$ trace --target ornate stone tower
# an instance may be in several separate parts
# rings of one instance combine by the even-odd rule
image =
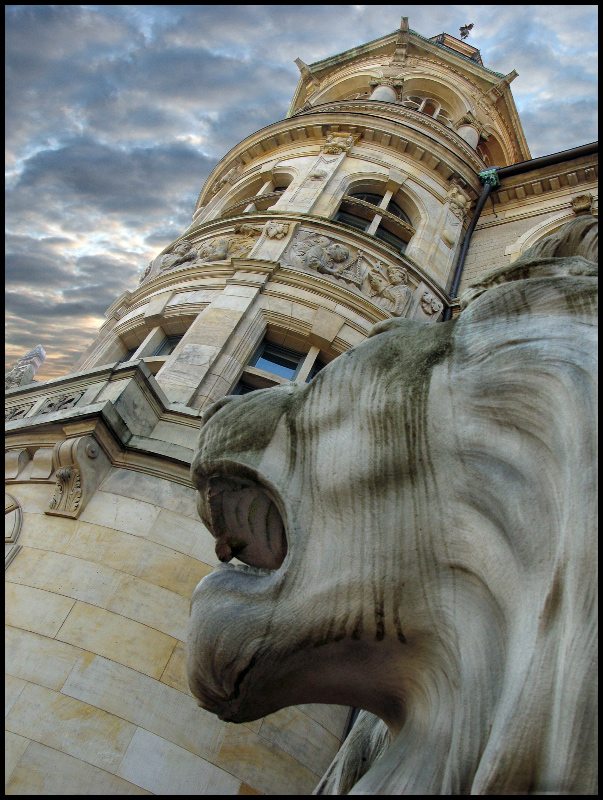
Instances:
[[[184,644],[191,592],[216,562],[211,537],[198,519],[189,472],[202,410],[227,394],[310,380],[319,369],[364,339],[373,325],[394,315],[436,324],[450,301],[448,292],[472,204],[481,192],[480,171],[530,159],[509,86],[516,73],[503,76],[483,66],[478,50],[446,33],[429,39],[410,31],[404,18],[399,31],[309,66],[297,59],[301,76],[287,117],[246,138],[220,160],[202,188],[190,226],[146,267],[137,286],[114,301],[97,339],[66,376],[42,383],[10,380],[6,395],[7,445],[8,651],[8,793],[85,793],[93,784],[97,793],[195,793],[309,794],[339,748],[350,710],[335,706],[297,706],[241,727],[225,724],[196,706],[184,680]],[[548,182],[545,191],[561,191],[566,184]],[[577,182],[587,181],[588,172],[573,170]],[[500,242],[501,256],[516,239]]]

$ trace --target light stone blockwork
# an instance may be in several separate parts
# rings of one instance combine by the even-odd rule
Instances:
[[[397,32],[308,66],[297,60],[301,75],[287,117],[245,138],[217,163],[201,190],[189,227],[141,269],[140,281],[113,302],[98,335],[66,375],[41,383],[32,376],[44,353],[41,346],[23,357],[5,384],[6,454],[6,793],[12,794],[311,794],[335,758],[347,733],[350,708],[334,695],[318,703],[296,704],[236,725],[198,706],[187,682],[185,649],[192,594],[219,566],[215,540],[200,517],[191,468],[202,424],[231,393],[265,389],[259,415],[269,423],[271,392],[311,391],[315,374],[365,341],[375,326],[393,323],[438,327],[447,308],[459,309],[449,294],[463,239],[482,190],[481,171],[526,161],[528,167],[493,190],[471,240],[461,289],[493,268],[508,265],[567,220],[597,212],[596,155],[569,156],[559,165],[533,166],[510,89],[515,72],[503,76],[484,66],[478,50],[447,35],[430,39],[411,31],[405,18]],[[362,388],[363,377],[353,378],[344,393],[353,399]]]

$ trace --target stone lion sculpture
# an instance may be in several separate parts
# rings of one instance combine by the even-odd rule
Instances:
[[[206,412],[192,469],[202,517],[216,539],[216,551],[223,564],[197,586],[192,599],[187,658],[188,683],[201,706],[230,722],[246,722],[298,703],[336,703],[364,709],[315,792],[319,794],[596,794],[597,725],[595,471],[596,389],[596,222],[586,215],[571,222],[515,262],[471,286],[458,319],[434,325],[396,319],[377,324],[369,339],[337,358],[308,384],[269,389],[220,400]],[[236,556],[244,565],[227,563]]]

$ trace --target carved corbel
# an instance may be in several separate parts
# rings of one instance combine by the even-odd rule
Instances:
[[[80,515],[110,467],[110,462],[93,436],[87,435],[68,439],[57,444],[54,449],[52,458],[56,481],[54,494],[45,513],[49,515],[65,517],[75,519]]]
[[[29,452],[25,447],[17,450],[11,450],[5,453],[5,479],[16,479],[22,471],[31,458]]]

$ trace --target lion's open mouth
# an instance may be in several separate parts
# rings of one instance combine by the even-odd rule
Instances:
[[[233,477],[216,477],[206,480],[199,488],[199,514],[216,540],[216,556],[228,568],[254,574],[266,574],[281,567],[287,552],[287,541],[284,524],[275,503],[263,486],[245,478]],[[237,566],[226,563],[236,557],[245,564]]]

